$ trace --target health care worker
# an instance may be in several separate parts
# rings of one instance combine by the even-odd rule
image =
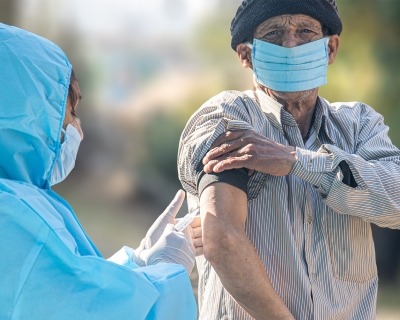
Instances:
[[[108,260],[104,259],[85,233],[68,203],[50,189],[51,185],[62,181],[73,168],[82,133],[74,115],[74,107],[71,103],[71,93],[80,94],[78,84],[72,73],[72,67],[62,50],[50,41],[20,29],[0,24],[0,236],[0,319],[197,319],[197,309],[188,275],[194,265],[194,247],[189,233],[174,232],[171,224],[184,199],[184,192],[180,191],[172,203],[153,225],[137,250],[125,247]]]

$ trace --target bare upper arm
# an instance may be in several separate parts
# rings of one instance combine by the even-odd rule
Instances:
[[[200,210],[203,229],[203,238],[204,254],[208,260],[212,258],[212,254],[220,248],[227,246],[231,243],[232,238],[244,233],[244,226],[247,216],[247,196],[245,192],[235,187],[225,183],[214,183],[205,188],[201,195],[200,204],[203,204]]]

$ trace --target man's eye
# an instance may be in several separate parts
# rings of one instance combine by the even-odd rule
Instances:
[[[303,29],[302,32],[305,33],[312,33],[314,32],[308,29]]]
[[[272,31],[268,33],[267,32],[266,36],[270,36],[279,34],[278,31]]]

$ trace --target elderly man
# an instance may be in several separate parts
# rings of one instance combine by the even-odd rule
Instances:
[[[239,8],[231,26],[232,46],[244,67],[254,70],[255,90],[243,92],[229,91],[221,93],[207,102],[190,119],[182,135],[178,161],[180,178],[189,195],[189,205],[191,209],[201,205],[204,257],[198,258],[200,319],[269,319],[290,317],[282,307],[282,301],[296,319],[375,319],[378,278],[370,222],[383,227],[400,228],[400,152],[391,142],[382,116],[364,103],[331,103],[318,96],[318,87],[325,84],[328,64],[333,64],[337,53],[342,26],[335,0],[245,0]]]

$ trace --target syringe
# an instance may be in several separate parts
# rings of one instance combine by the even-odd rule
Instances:
[[[174,226],[174,230],[180,232],[181,232],[186,229],[189,225],[200,212],[200,208],[199,208],[190,213],[186,214],[183,218],[180,219],[178,223]]]

